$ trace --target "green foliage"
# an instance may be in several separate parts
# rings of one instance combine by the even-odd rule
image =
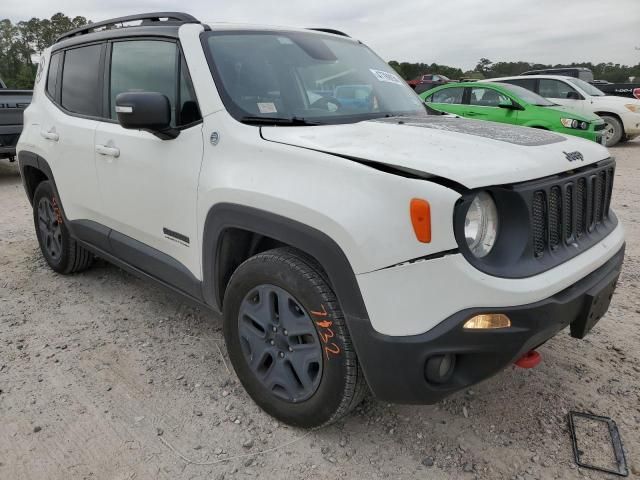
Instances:
[[[49,19],[34,18],[14,24],[8,19],[0,20],[0,76],[9,88],[28,89],[32,88],[37,68],[35,62],[45,48],[53,44],[56,38],[63,33],[88,23],[87,19],[83,17],[70,18],[61,13],[56,13]]]
[[[464,72],[460,69],[439,64],[412,63],[392,61],[388,64],[393,68],[406,80],[414,79],[424,74],[442,74],[452,79],[468,78],[479,79],[518,75],[529,70],[548,68],[568,67],[586,67],[592,69],[595,79],[606,80],[615,83],[623,83],[628,81],[629,77],[636,77],[636,82],[640,82],[640,63],[634,66],[606,63],[594,64],[590,62],[552,65],[539,64],[521,61],[513,62],[493,62],[486,58],[481,58],[473,71]]]
[[[444,76],[455,79],[460,78],[463,74],[462,70],[458,68],[441,65],[434,63],[430,64],[418,63],[410,63],[406,62],[400,63],[396,61],[392,61],[388,64],[397,71],[400,76],[406,80],[410,80],[427,73],[444,75]]]

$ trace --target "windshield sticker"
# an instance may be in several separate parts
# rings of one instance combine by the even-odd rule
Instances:
[[[277,109],[274,103],[270,102],[267,102],[263,103],[257,103],[257,107],[258,107],[260,113],[266,114],[277,113]]]
[[[370,69],[373,75],[381,82],[392,83],[402,85],[403,83],[397,76],[392,73],[387,72],[373,69]]]

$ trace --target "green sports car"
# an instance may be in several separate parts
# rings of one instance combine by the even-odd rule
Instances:
[[[605,124],[601,118],[595,115],[577,112],[569,107],[558,105],[524,88],[515,85],[503,83],[463,82],[443,85],[425,92],[420,95],[431,112],[448,113],[470,118],[550,130],[555,132],[572,135],[602,143]]]

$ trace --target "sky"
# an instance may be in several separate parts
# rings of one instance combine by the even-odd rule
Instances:
[[[69,16],[82,15],[95,22],[117,16],[156,11],[186,11],[202,21],[268,24],[299,27],[323,27],[341,30],[367,44],[386,60],[445,64],[466,69],[473,69],[480,58],[485,57],[493,61],[525,61],[548,64],[567,63],[575,61],[609,62],[633,65],[640,63],[640,0],[395,0],[181,0],[64,0],[58,3],[47,0],[1,0],[0,17],[15,21],[47,17],[59,11]]]

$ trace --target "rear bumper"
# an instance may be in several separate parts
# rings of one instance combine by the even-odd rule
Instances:
[[[14,147],[8,147],[0,146],[0,158],[6,158],[15,157],[16,153],[16,149],[14,145]]]
[[[22,129],[22,125],[9,125],[7,126],[0,126],[0,158],[11,157],[15,156],[16,152],[16,146]]]
[[[538,347],[570,324],[578,325],[587,315],[592,299],[600,294],[608,297],[620,272],[624,254],[624,246],[603,265],[573,285],[546,299],[531,304],[512,307],[486,308],[470,308],[454,314],[424,334],[400,337],[383,335],[375,331],[367,320],[351,320],[349,327],[365,376],[373,393],[382,400],[399,403],[434,403],[449,395],[494,375],[532,349]],[[428,359],[442,354],[453,354],[456,358],[456,366],[450,379],[445,384],[432,384],[425,379],[425,365]],[[462,328],[465,321],[475,314],[490,313],[503,313],[511,318],[512,328],[489,331],[469,331]]]

